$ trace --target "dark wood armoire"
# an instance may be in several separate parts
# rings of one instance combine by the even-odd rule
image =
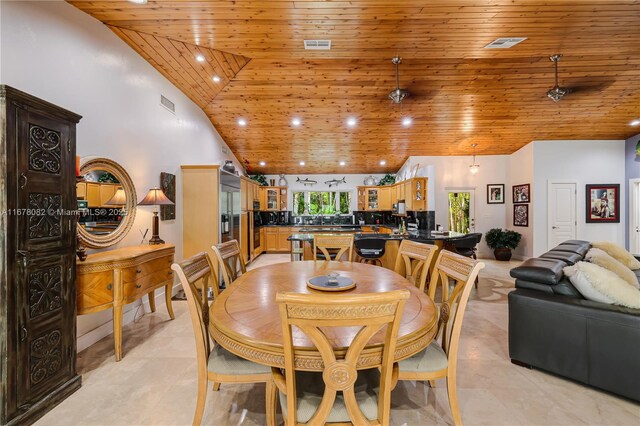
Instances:
[[[0,85],[0,374],[0,424],[29,425],[81,386],[81,380],[76,371],[76,304],[75,299],[76,195],[75,178],[76,128],[81,116],[7,86]]]

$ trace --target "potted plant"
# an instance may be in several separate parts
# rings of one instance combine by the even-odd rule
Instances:
[[[395,176],[390,174],[387,174],[377,183],[382,186],[387,185],[393,185],[395,182]]]
[[[262,186],[268,186],[268,184],[266,178],[263,174],[258,174],[250,176],[250,180],[251,179],[257,182]]]
[[[523,235],[515,231],[505,230],[498,228],[493,228],[488,231],[485,236],[485,240],[489,248],[493,249],[496,260],[503,261],[509,261],[512,256],[512,250],[517,248]]]

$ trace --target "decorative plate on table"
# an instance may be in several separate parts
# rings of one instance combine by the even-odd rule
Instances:
[[[343,291],[348,290],[355,287],[356,283],[350,278],[337,275],[337,276],[322,275],[311,278],[307,282],[307,286],[313,289],[323,291]]]

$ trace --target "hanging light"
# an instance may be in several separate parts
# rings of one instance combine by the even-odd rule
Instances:
[[[469,167],[470,172],[474,175],[478,173],[480,165],[476,164],[476,150],[477,144],[475,143],[471,145],[473,148],[473,159],[472,163]]]

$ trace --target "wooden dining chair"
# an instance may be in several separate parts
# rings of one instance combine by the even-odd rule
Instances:
[[[438,248],[437,246],[408,240],[405,239],[401,242],[394,267],[394,271],[404,276],[423,292],[428,279],[430,266],[433,258]]]
[[[346,252],[347,253],[349,262],[352,262],[354,238],[354,235],[331,235],[315,234],[313,240],[313,246],[314,260],[340,260]]]
[[[446,378],[450,408],[455,425],[462,425],[456,389],[457,360],[462,323],[470,293],[474,282],[480,270],[484,268],[484,263],[444,250],[438,256],[429,287],[429,296],[434,300],[439,282],[442,288],[442,300],[438,322],[438,329],[435,340],[426,349],[411,357],[399,362],[398,380],[428,381],[433,387],[435,379]],[[453,288],[449,291],[451,284]]]
[[[273,378],[278,389],[281,408],[286,425],[319,425],[328,424],[389,425],[393,362],[399,325],[404,305],[410,294],[408,290],[398,290],[384,293],[350,295],[277,293],[276,300],[279,306],[283,331],[285,371],[273,368]],[[294,345],[294,326],[296,330],[296,341],[300,338],[298,330],[311,340],[322,356],[317,362],[325,367],[323,372],[305,372],[305,366],[296,362],[296,349]],[[366,345],[373,336],[386,326],[383,352],[379,367],[357,371],[358,361]],[[344,354],[337,356],[329,338],[332,334],[331,329],[339,327],[360,327]]]
[[[217,259],[225,286],[229,285],[234,281],[242,274],[246,273],[246,265],[237,240],[230,240],[230,241],[215,245],[211,247]]]
[[[204,281],[200,287],[207,289],[213,270],[209,256],[205,253],[200,253],[178,263],[174,263],[171,268],[175,271],[180,280],[187,298],[187,302],[192,322],[196,345],[198,378],[198,392],[193,425],[201,425],[206,399],[208,381],[213,382],[213,390],[218,390],[220,383],[266,383],[266,412],[268,425],[275,425],[276,390],[274,386],[270,367],[258,364],[236,356],[209,339],[209,305],[206,293],[201,294],[197,285],[198,281]]]

